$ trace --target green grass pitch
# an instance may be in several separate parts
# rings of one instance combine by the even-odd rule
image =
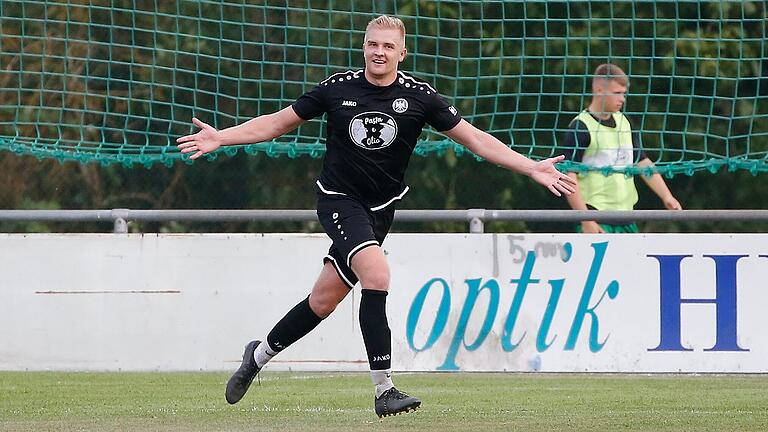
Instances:
[[[768,431],[768,375],[664,375],[441,373],[396,374],[395,382],[398,387],[422,399],[424,404],[416,412],[378,420],[373,411],[372,387],[367,373],[279,373],[266,370],[240,403],[231,407],[224,401],[223,392],[228,373],[106,373],[0,372],[0,431],[362,431],[637,431]]]

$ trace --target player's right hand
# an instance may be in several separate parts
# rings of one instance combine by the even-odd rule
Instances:
[[[192,118],[192,122],[201,129],[197,133],[181,137],[176,140],[178,149],[183,153],[193,153],[189,159],[196,159],[205,154],[213,151],[219,148],[221,144],[219,133],[216,129],[196,118]]]

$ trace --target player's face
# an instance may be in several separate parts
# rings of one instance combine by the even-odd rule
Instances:
[[[374,26],[367,31],[363,48],[364,52],[366,73],[373,78],[380,80],[393,79],[396,74],[398,65],[405,58],[406,50],[403,44],[403,39],[399,30],[379,28]]]
[[[602,112],[617,112],[621,110],[626,100],[626,96],[627,86],[623,85],[616,81],[610,80],[606,81],[598,80],[594,90],[596,95],[600,98]]]

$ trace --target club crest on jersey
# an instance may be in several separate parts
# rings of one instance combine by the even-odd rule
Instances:
[[[405,112],[408,108],[408,104],[407,100],[402,98],[398,98],[393,101],[392,108],[396,113],[401,113]]]
[[[349,125],[349,131],[350,137],[355,144],[365,149],[372,150],[376,150],[384,148],[390,145],[394,140],[398,132],[397,124],[392,117],[384,113],[372,111],[359,114],[352,119]]]

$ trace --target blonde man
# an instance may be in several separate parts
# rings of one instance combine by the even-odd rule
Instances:
[[[641,149],[639,134],[633,130],[630,120],[620,111],[625,102],[629,81],[624,71],[616,65],[608,63],[599,65],[595,70],[592,82],[593,95],[590,105],[573,119],[569,126],[569,131],[565,133],[562,145],[568,149],[567,154],[570,159],[594,167],[608,167],[621,168],[635,163],[642,168],[654,165]],[[577,210],[595,209],[600,210],[632,210],[638,199],[633,177],[620,173],[605,175],[597,170],[579,173],[571,172],[567,173],[578,185],[577,192],[566,196],[571,208]],[[611,224],[594,221],[583,221],[575,227],[577,232],[592,233],[636,233],[640,230],[633,221]],[[658,173],[641,177],[662,202],[667,209],[680,210],[681,206]]]
[[[318,218],[332,243],[319,276],[309,296],[287,313],[262,340],[247,343],[241,365],[228,382],[225,394],[228,403],[236,403],[244,396],[255,376],[271,358],[307,334],[326,318],[359,282],[361,289],[359,320],[375,390],[374,409],[379,417],[411,411],[420,405],[421,401],[394,388],[391,375],[391,339],[386,312],[386,298],[390,283],[389,266],[381,246],[391,226],[396,204],[409,190],[403,181],[405,169],[424,126],[428,124],[492,163],[528,176],[557,195],[572,193],[573,181],[553,167],[562,157],[535,162],[515,152],[493,137],[463,120],[455,108],[445,101],[431,85],[399,71],[398,66],[406,58],[405,27],[400,19],[382,15],[368,23],[363,44],[365,68],[334,73],[282,111],[260,116],[239,125],[219,131],[197,119],[192,120],[201,130],[195,134],[177,139],[179,149],[194,159],[225,145],[253,143],[271,140],[293,130],[306,121],[327,114],[326,152],[320,177],[315,184]]]

